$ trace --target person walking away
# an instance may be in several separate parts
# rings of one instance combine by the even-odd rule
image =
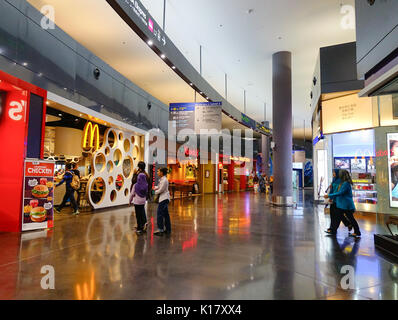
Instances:
[[[130,197],[130,201],[129,203],[133,202],[135,209],[136,218],[137,222],[137,228],[136,233],[140,235],[146,232],[147,226],[147,221],[145,209],[145,204],[147,199],[148,187],[147,176],[142,172],[138,174],[137,182],[133,186],[132,191]]]
[[[265,180],[264,175],[261,174],[259,179],[260,193],[265,193],[266,191]]]
[[[259,179],[257,173],[255,173],[253,180],[254,185],[254,189],[255,193],[258,193],[259,191]]]
[[[360,238],[361,234],[359,226],[355,218],[354,217],[354,213],[356,210],[353,200],[352,189],[353,184],[350,175],[347,170],[340,170],[339,177],[341,181],[337,191],[334,193],[328,195],[324,195],[325,199],[329,198],[335,200],[337,209],[336,213],[336,218],[333,222],[329,234],[336,235],[343,215],[345,214],[350,223],[353,227],[355,232],[350,235],[356,238]]]
[[[73,164],[73,169],[70,171],[77,177],[73,178],[76,182],[77,180],[78,177],[79,183],[79,188],[75,190],[77,196],[76,199],[77,204],[79,207],[80,201],[80,192],[79,194],[80,186],[80,181],[81,177],[80,172],[78,168],[78,164],[77,162]]]
[[[170,203],[169,184],[167,179],[167,175],[168,169],[166,168],[162,168],[158,170],[158,174],[160,178],[159,185],[155,187],[155,195],[159,195],[159,203],[157,211],[157,220],[158,230],[153,234],[159,236],[165,234],[171,234],[171,225],[168,207],[169,201]]]
[[[69,163],[67,164],[66,165],[66,171],[64,175],[62,180],[55,186],[57,187],[63,184],[64,182],[66,185],[66,191],[62,202],[58,207],[54,207],[55,211],[58,213],[62,212],[61,211],[65,206],[67,201],[69,200],[74,211],[73,212],[74,216],[79,214],[78,208],[74,195],[75,190],[72,186],[72,182],[74,175],[75,174],[71,171],[72,167],[73,166]]]
[[[338,189],[341,183],[341,181],[339,177],[339,169],[334,169],[333,172],[333,179],[331,184],[329,188],[329,194],[332,194],[338,191]],[[337,211],[336,202],[335,200],[329,199],[333,202],[330,205],[330,226],[325,232],[329,233],[331,232],[333,223],[336,223],[335,219],[336,220],[338,215]],[[348,228],[349,232],[352,230],[352,226],[344,213],[341,217],[343,224]]]

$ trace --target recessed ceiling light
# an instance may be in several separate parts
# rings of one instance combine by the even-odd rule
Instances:
[[[190,83],[191,86],[193,86],[193,83]]]
[[[153,44],[153,41],[151,40],[150,40],[146,43],[150,46],[154,45]]]
[[[201,92],[200,90],[200,94],[203,94],[202,90]]]
[[[23,66],[27,66],[29,64],[25,62],[24,61]]]
[[[60,114],[57,115],[61,117],[62,117],[62,116],[61,112]]]
[[[163,59],[167,58],[166,57],[165,54],[161,54],[160,58],[161,57]]]
[[[176,69],[176,67],[174,66],[172,66],[172,69]]]

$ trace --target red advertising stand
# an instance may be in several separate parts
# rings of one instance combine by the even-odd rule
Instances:
[[[0,71],[0,140],[2,152],[2,157],[0,157],[0,192],[2,203],[0,207],[0,232],[20,232],[22,224],[21,217],[21,211],[22,205],[21,200],[23,191],[24,169],[24,161],[26,156],[28,129],[30,95],[34,94],[42,97],[45,101],[47,93],[46,91]],[[45,121],[45,102],[43,108],[43,124]],[[44,133],[44,124],[42,136],[36,137],[43,141]]]
[[[25,165],[23,201],[22,226],[22,231],[44,229],[53,227],[53,206],[54,173],[55,163],[51,161],[47,161],[32,159],[26,159]]]

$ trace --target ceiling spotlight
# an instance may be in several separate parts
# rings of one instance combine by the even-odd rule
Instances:
[[[203,94],[202,90],[201,92],[200,90],[200,94]]]
[[[153,41],[151,40],[150,40],[146,43],[150,46],[154,45],[153,44]]]
[[[189,83],[191,87],[192,85],[193,87],[193,83]]]
[[[176,69],[176,67],[174,66],[172,66],[172,69]]]
[[[60,114],[57,115],[61,117],[62,117],[62,116],[61,112]]]
[[[29,64],[25,62],[24,61],[23,66],[27,66]]]
[[[209,97],[206,97],[207,100],[209,100]]]
[[[167,58],[166,57],[165,54],[161,54],[160,58],[161,57],[163,59]]]

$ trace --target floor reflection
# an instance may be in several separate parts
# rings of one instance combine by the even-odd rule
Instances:
[[[323,213],[323,206],[313,206],[311,191],[299,191],[296,197],[298,203],[296,208],[278,208],[270,206],[269,197],[256,193],[235,193],[179,199],[169,205],[174,233],[169,237],[154,237],[156,208],[152,203],[147,208],[150,224],[147,235],[137,236],[134,230],[135,218],[132,208],[120,208],[89,215],[59,219],[54,230],[15,234],[0,234],[0,299],[70,299],[85,300],[108,299],[383,299],[397,299],[398,289],[398,265],[374,249],[373,233],[386,231],[383,225],[384,217],[373,215],[357,215],[363,234],[362,240],[356,241],[348,235],[347,231],[341,226],[337,237],[330,237],[324,234],[331,218]],[[43,290],[40,285],[42,276],[41,269],[45,264],[55,268],[55,290]],[[346,290],[341,282],[345,265],[354,269],[354,288]]]

